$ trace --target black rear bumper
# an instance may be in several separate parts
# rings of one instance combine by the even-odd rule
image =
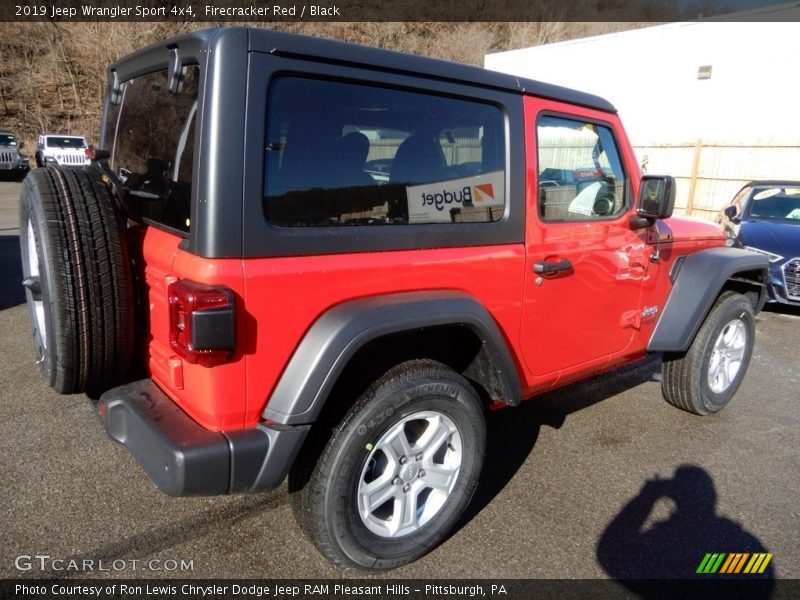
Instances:
[[[168,495],[215,495],[233,492],[254,492],[275,488],[283,481],[304,440],[311,425],[289,426],[260,424],[252,428],[220,432],[209,431],[198,424],[185,413],[148,378],[109,390],[102,395],[96,407],[99,418],[110,437],[127,448],[158,487]]]

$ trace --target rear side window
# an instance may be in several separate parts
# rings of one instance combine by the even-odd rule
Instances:
[[[286,227],[484,222],[499,221],[505,210],[505,158],[504,119],[501,110],[493,105],[423,93],[342,82],[284,76],[272,81],[268,95],[264,210],[270,223]]]
[[[106,128],[111,140],[111,166],[125,184],[132,218],[186,233],[190,228],[190,206],[194,145],[194,124],[197,105],[199,68],[191,65],[187,70],[181,90],[176,94],[170,93],[167,83],[167,70],[159,71],[135,78],[124,83],[119,104],[110,106],[107,116]]]
[[[616,217],[626,209],[626,180],[616,143],[610,129],[602,125],[577,119],[571,119],[552,116],[541,116],[537,122],[538,180],[538,199],[539,215],[546,221],[588,221]]]

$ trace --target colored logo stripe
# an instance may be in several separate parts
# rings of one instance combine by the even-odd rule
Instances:
[[[773,557],[773,553],[757,553],[753,554],[745,553],[706,553],[703,559],[697,569],[695,573],[704,574],[736,574],[740,573],[751,574],[763,574]]]
[[[725,553],[707,553],[696,572],[706,574],[712,574],[716,573],[720,566],[726,555]]]
[[[725,562],[720,571],[720,573],[731,574],[740,572],[747,558],[750,556],[749,553],[733,553],[728,555],[728,558]]]
[[[759,574],[763,573],[774,555],[771,553],[757,553],[759,554],[754,554],[750,561],[745,568],[743,573]]]
[[[735,554],[728,554],[727,558],[721,568],[719,573],[730,573],[731,564],[735,561],[733,560],[738,556]]]

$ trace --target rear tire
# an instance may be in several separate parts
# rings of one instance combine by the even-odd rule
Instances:
[[[87,392],[95,396],[120,381],[130,365],[132,340],[131,297],[132,288],[126,242],[121,217],[117,214],[98,169],[64,169],[51,167],[34,171],[25,180],[20,200],[20,238],[23,273],[37,356],[45,381],[60,393]]]
[[[667,402],[683,410],[705,416],[723,409],[736,392],[744,377],[752,354],[755,334],[755,322],[752,303],[744,295],[734,292],[724,292],[709,313],[687,352],[665,354],[663,362],[662,393]]]
[[[416,560],[437,546],[448,534],[468,504],[476,488],[485,451],[485,424],[482,406],[474,390],[464,378],[442,364],[427,360],[412,360],[392,369],[365,392],[334,431],[322,454],[313,467],[303,455],[296,462],[295,473],[311,469],[307,485],[292,495],[296,518],[324,556],[341,568],[369,571],[393,569]]]

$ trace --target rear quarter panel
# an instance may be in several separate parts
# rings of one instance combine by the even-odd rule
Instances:
[[[255,425],[292,354],[312,324],[327,310],[340,303],[370,296],[422,290],[457,290],[473,296],[491,312],[514,355],[519,326],[524,266],[524,247],[517,245],[259,259],[208,259],[178,249],[183,238],[152,227],[144,227],[143,252],[147,290],[150,335],[147,347],[147,362],[151,377],[183,410],[204,427],[214,430],[236,429]],[[237,350],[231,362],[211,368],[187,363],[176,356],[169,346],[169,312],[167,286],[178,278],[226,286],[234,292],[237,318]]]
[[[210,430],[234,429],[243,427],[246,402],[246,352],[254,347],[252,342],[256,328],[245,310],[242,265],[241,259],[212,259],[202,258],[179,249],[182,238],[154,227],[145,227],[142,245],[149,320],[149,337],[146,360],[151,377],[167,395],[196,421]],[[237,315],[237,350],[231,362],[212,368],[188,363],[177,357],[169,343],[169,312],[167,287],[178,278],[186,278],[197,282],[227,286],[234,292]]]
[[[514,356],[520,315],[524,266],[524,248],[520,245],[478,247],[262,259],[251,259],[244,262],[244,283],[248,320],[255,324],[255,335],[250,337],[254,345],[247,353],[247,406],[244,423],[256,423],[284,368],[303,336],[317,318],[330,308],[346,301],[377,295],[426,290],[455,290],[471,295],[484,305],[494,317]]]

